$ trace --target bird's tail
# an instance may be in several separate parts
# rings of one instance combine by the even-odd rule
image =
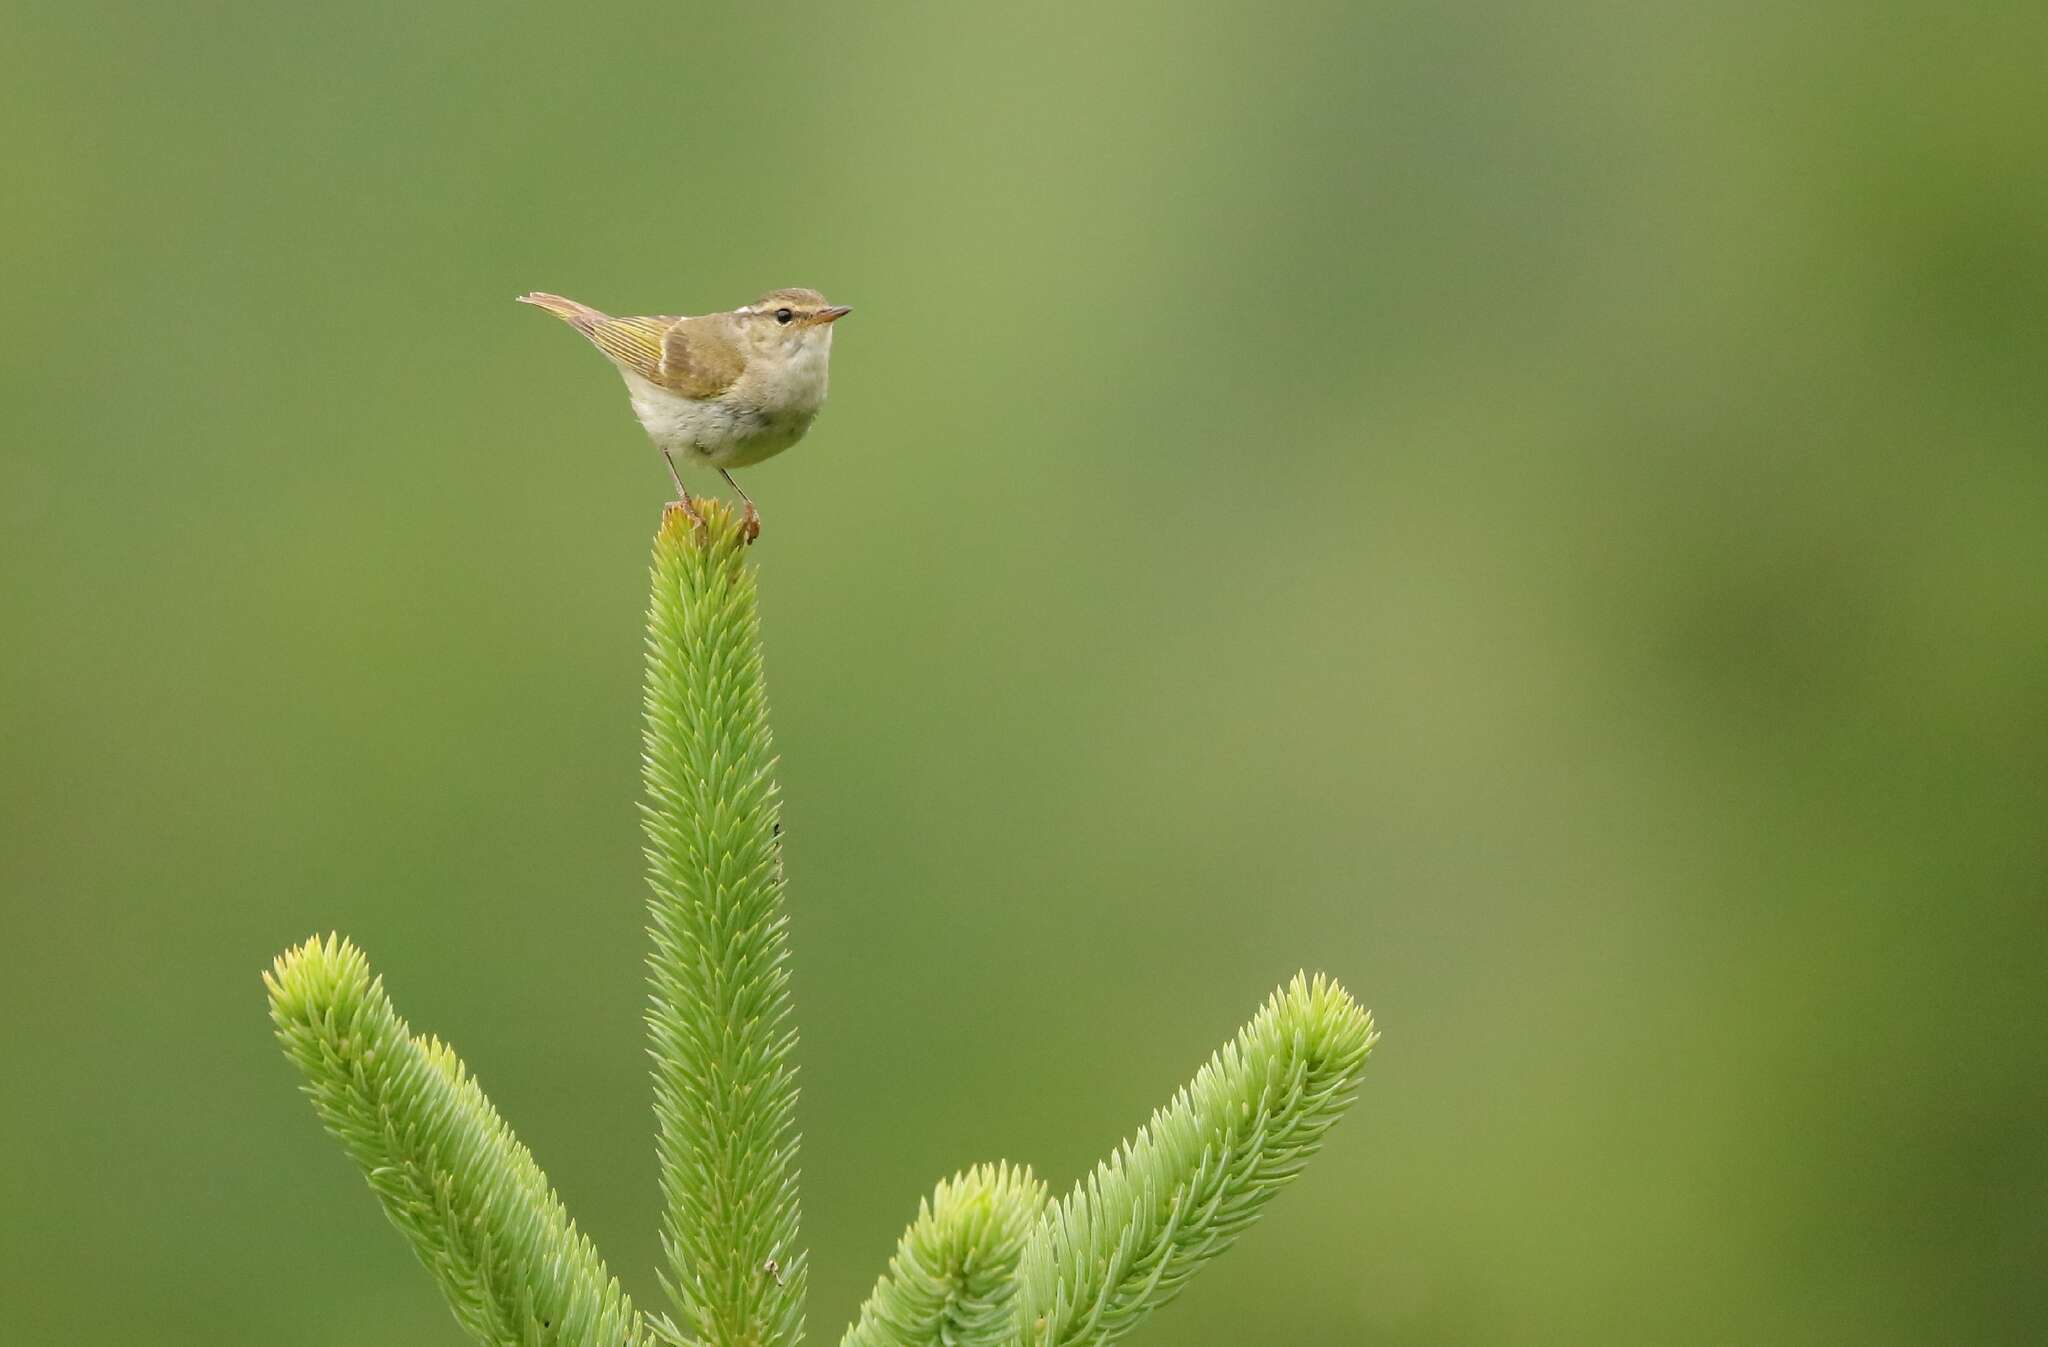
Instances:
[[[534,292],[517,297],[517,301],[539,307],[557,316],[587,335],[598,324],[605,321],[609,316],[600,311],[564,297],[544,292]]]

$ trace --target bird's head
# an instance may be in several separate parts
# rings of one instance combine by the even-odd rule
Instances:
[[[786,357],[808,349],[830,351],[832,324],[852,311],[848,307],[830,304],[820,292],[805,288],[787,288],[772,291],[733,312],[742,342],[752,351],[765,354],[780,354]]]

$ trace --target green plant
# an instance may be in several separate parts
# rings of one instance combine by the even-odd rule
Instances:
[[[798,1242],[796,1094],[779,838],[754,583],[734,513],[704,499],[701,525],[671,508],[655,540],[645,699],[644,817],[652,891],[649,972],[665,1286],[676,1317],[639,1313],[562,1208],[545,1177],[447,1045],[411,1032],[354,945],[333,935],[286,952],[265,976],[276,1030],[326,1128],[342,1142],[471,1335],[492,1347],[632,1347],[653,1342],[721,1347],[791,1347],[802,1338],[806,1258]],[[1026,1168],[979,1166],[942,1183],[921,1208],[841,1347],[1091,1347],[1120,1339],[1253,1221],[1266,1201],[1298,1173],[1351,1098],[1376,1035],[1369,1016],[1333,982],[1297,976],[1130,1140],[1056,1204]]]

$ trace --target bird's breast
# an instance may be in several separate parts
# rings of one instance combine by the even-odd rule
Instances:
[[[751,377],[751,370],[715,398],[693,399],[656,385],[630,371],[623,371],[635,415],[659,449],[716,467],[739,467],[757,463],[791,446],[807,432],[825,398],[824,372],[785,369],[770,377]]]
[[[802,347],[781,360],[753,359],[729,392],[748,407],[767,413],[795,413],[807,416],[814,416],[826,398],[829,381],[829,343],[821,342]]]

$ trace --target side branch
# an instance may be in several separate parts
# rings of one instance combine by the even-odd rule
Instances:
[[[1025,1169],[996,1165],[976,1167],[940,1184],[903,1237],[895,1255],[840,1347],[1003,1347],[1012,1333],[1017,1268],[1046,1202],[1046,1188]]]
[[[1279,1188],[1295,1178],[1352,1098],[1376,1034],[1370,1017],[1334,982],[1297,976],[1166,1105],[1040,1222],[1022,1263],[1019,1308],[1012,1341],[1025,1347],[1101,1347],[1124,1336],[1150,1312],[1170,1301],[1197,1270],[1232,1244]]]
[[[355,946],[337,937],[311,940],[280,957],[264,978],[279,1041],[307,1078],[304,1088],[322,1121],[361,1168],[390,1218],[440,1285],[455,1316],[479,1342],[498,1347],[639,1347],[646,1329],[588,1239],[578,1232],[536,1164],[447,1045],[411,1034]]]

